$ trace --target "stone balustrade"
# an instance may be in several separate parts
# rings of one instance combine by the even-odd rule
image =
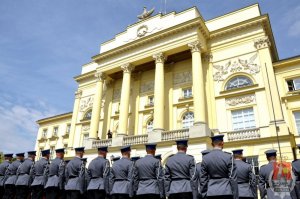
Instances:
[[[93,140],[92,143],[92,148],[97,148],[101,146],[111,146],[112,144],[112,139],[106,139],[104,140]]]
[[[241,130],[237,131],[227,132],[228,141],[233,141],[244,140],[255,139],[260,138],[260,133],[259,128],[255,128],[253,129],[249,129]]]
[[[145,135],[128,136],[125,136],[123,139],[123,144],[124,146],[129,145],[139,144],[143,144],[148,142],[148,134],[143,134]]]
[[[189,129],[180,129],[176,130],[168,131],[163,131],[162,134],[162,141],[174,140],[181,139],[185,139],[189,138]]]

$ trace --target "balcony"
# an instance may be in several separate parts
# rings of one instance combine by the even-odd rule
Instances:
[[[227,132],[228,141],[235,141],[244,140],[255,139],[260,138],[260,132],[259,128],[252,128],[254,129],[249,129],[241,130],[237,131]]]
[[[178,129],[180,130],[164,131],[162,133],[162,141],[176,140],[179,139],[185,139],[189,138],[189,129]]]
[[[91,144],[91,145],[86,146],[87,149],[91,147],[88,146],[91,146],[93,150],[101,146],[118,146],[123,145],[121,146],[144,144],[150,142],[157,142],[157,140],[154,141],[149,138],[148,134],[144,134],[142,135],[128,136],[124,136],[121,143],[117,145],[114,144],[112,139],[98,140],[93,140]],[[189,129],[180,129],[178,130],[166,131],[155,133],[157,132],[150,132],[153,136],[153,134],[157,134],[160,139],[160,141],[166,141],[189,138]]]

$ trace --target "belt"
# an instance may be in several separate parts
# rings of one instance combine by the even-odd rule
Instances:
[[[69,176],[69,179],[80,177],[78,176]]]
[[[141,181],[152,180],[158,180],[155,178],[140,178],[139,180]]]
[[[230,179],[227,177],[210,177],[210,179]]]
[[[98,177],[91,177],[91,179],[93,179],[104,178],[100,176]]]
[[[128,181],[128,179],[115,179],[115,181]]]
[[[173,178],[170,180],[174,181],[187,180],[192,180],[189,178]]]
[[[238,184],[250,184],[247,182],[238,182]]]

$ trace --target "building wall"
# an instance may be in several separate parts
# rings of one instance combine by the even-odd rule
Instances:
[[[164,130],[169,131],[182,129],[182,119],[185,113],[199,111],[205,112],[208,127],[215,133],[224,133],[226,143],[225,150],[230,151],[236,148],[244,148],[246,156],[257,156],[260,163],[266,163],[264,151],[271,148],[278,148],[277,141],[277,134],[280,141],[283,160],[290,161],[294,159],[295,144],[300,142],[300,138],[297,132],[293,111],[300,110],[299,92],[287,92],[286,80],[300,75],[300,62],[286,63],[276,63],[276,50],[266,26],[260,22],[250,23],[250,18],[254,21],[261,15],[258,6],[254,5],[204,23],[211,32],[209,37],[204,34],[200,27],[187,28],[168,35],[167,34],[168,28],[160,33],[167,35],[159,39],[131,48],[83,66],[80,77],[75,78],[78,83],[78,91],[81,95],[76,95],[72,120],[68,118],[64,120],[55,120],[40,124],[36,149],[46,148],[52,146],[60,147],[65,142],[71,148],[88,144],[91,122],[90,118],[85,118],[92,109],[96,90],[95,70],[98,69],[108,74],[103,87],[98,135],[98,139],[105,140],[109,129],[113,134],[113,139],[117,138],[119,124],[122,81],[122,71],[120,66],[125,63],[134,63],[136,67],[140,66],[145,63],[152,63],[151,67],[131,74],[129,105],[128,126],[126,134],[130,136],[141,136],[147,134],[147,123],[153,118],[154,108],[149,102],[149,97],[154,96],[155,72],[155,64],[151,56],[158,52],[163,52],[170,57],[189,50],[187,44],[192,41],[199,40],[201,44],[204,88],[205,92],[205,110],[194,110],[194,97],[183,99],[183,90],[189,88],[195,91],[192,78],[192,60],[191,55],[179,61],[169,62],[164,66],[164,82],[165,105]],[[254,126],[247,129],[238,130],[233,127],[233,112],[249,109],[253,109],[254,119]],[[60,138],[54,142],[47,138],[47,142],[39,141],[44,127],[50,130],[55,126],[59,126],[62,132],[67,123],[72,123],[71,134],[69,139]],[[200,151],[210,147],[209,137],[190,138],[189,153],[195,156],[197,161],[201,160]],[[121,48],[121,38],[131,38],[139,24],[128,27],[128,31],[117,35],[116,39],[105,43],[104,54],[114,49],[112,45],[116,43],[115,49]],[[227,85],[234,77],[243,76],[252,81],[252,85],[234,89],[226,90]],[[177,152],[173,141],[166,141],[159,144],[158,153],[162,153],[164,160],[171,154]],[[133,145],[133,155],[143,156],[145,152],[141,143]],[[95,147],[88,146],[87,157],[92,158],[96,156]],[[110,156],[119,154],[119,147],[110,147]],[[196,19],[201,16],[192,9],[190,19]],[[233,22],[232,18],[239,19],[239,23]],[[156,16],[153,20],[157,21],[160,16]],[[256,41],[260,39],[264,45]],[[132,43],[139,43],[138,39]],[[148,37],[155,36],[149,33]],[[156,24],[148,21],[150,25]],[[73,155],[73,150],[68,156]],[[177,16],[173,13],[173,17]],[[233,28],[237,28],[234,32]]]

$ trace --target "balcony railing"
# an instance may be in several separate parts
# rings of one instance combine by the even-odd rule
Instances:
[[[259,128],[255,128],[253,129],[249,129],[241,130],[237,131],[227,132],[228,141],[233,141],[244,140],[255,139],[260,138],[260,133]]]
[[[166,131],[162,132],[162,141],[174,140],[181,139],[187,139],[189,136],[189,129],[177,129],[179,130]]]
[[[131,136],[127,136],[123,138],[123,145],[130,145],[139,144],[143,144],[148,142],[148,134],[144,134],[144,135]]]
[[[97,148],[101,146],[111,146],[112,144],[112,139],[106,139],[104,140],[93,140],[92,143],[92,148]]]

